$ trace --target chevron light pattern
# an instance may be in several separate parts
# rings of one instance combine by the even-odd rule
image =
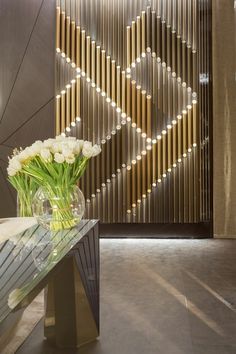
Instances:
[[[201,161],[199,152],[200,128],[198,109],[198,75],[197,0],[155,0],[151,1],[137,0],[126,2],[122,0],[67,0],[58,2],[56,32],[57,72],[56,121],[57,134],[71,135],[102,144],[102,153],[90,165],[81,181],[81,186],[87,201],[87,217],[98,217],[104,222],[197,222],[202,221],[199,178]]]

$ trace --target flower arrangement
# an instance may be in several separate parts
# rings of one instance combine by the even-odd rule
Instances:
[[[40,186],[44,187],[47,192],[49,201],[53,211],[53,219],[51,223],[51,229],[56,230],[75,226],[71,212],[70,203],[71,205],[71,193],[73,188],[83,174],[91,157],[98,155],[102,151],[99,145],[93,145],[88,141],[79,140],[73,137],[67,137],[59,136],[54,139],[48,139],[44,141],[37,141],[30,146],[23,149],[13,151],[13,156],[9,158],[8,173],[8,179],[17,191],[21,206],[20,216],[32,216],[32,199],[36,191]]]

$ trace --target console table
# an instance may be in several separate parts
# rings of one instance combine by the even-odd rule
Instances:
[[[36,224],[0,243],[0,336],[4,337],[16,321],[16,317],[28,306],[41,290],[45,288],[45,307],[44,332],[47,339],[59,347],[78,347],[95,339],[99,334],[99,224],[97,220],[82,220],[76,228],[55,232],[51,232]]]

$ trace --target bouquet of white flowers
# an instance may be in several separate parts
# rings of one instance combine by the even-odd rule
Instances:
[[[73,137],[65,137],[59,136],[54,139],[48,139],[44,141],[37,141],[23,150],[14,150],[13,155],[9,160],[8,173],[8,179],[18,192],[18,196],[22,205],[22,216],[28,216],[32,215],[31,207],[33,194],[39,186],[43,186],[47,191],[49,198],[52,202],[52,207],[54,211],[54,221],[51,226],[55,230],[62,228],[74,227],[73,222],[67,221],[73,219],[70,215],[70,196],[71,190],[75,185],[83,174],[90,158],[98,155],[101,151],[100,146],[94,145],[88,141],[78,140]]]

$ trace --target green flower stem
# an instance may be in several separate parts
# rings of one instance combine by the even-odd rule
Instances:
[[[50,204],[52,208],[52,219],[50,223],[50,229],[53,231],[57,231],[63,229],[67,229],[76,226],[77,222],[75,218],[71,209],[71,193],[73,189],[73,186],[60,186],[52,187],[50,184],[44,187],[46,190]]]
[[[8,179],[9,181],[17,191],[18,195],[18,216],[23,217],[31,217],[33,216],[32,209],[32,200],[35,193],[38,187],[37,183],[27,176],[27,175],[20,173],[19,174],[14,176],[10,176]]]

